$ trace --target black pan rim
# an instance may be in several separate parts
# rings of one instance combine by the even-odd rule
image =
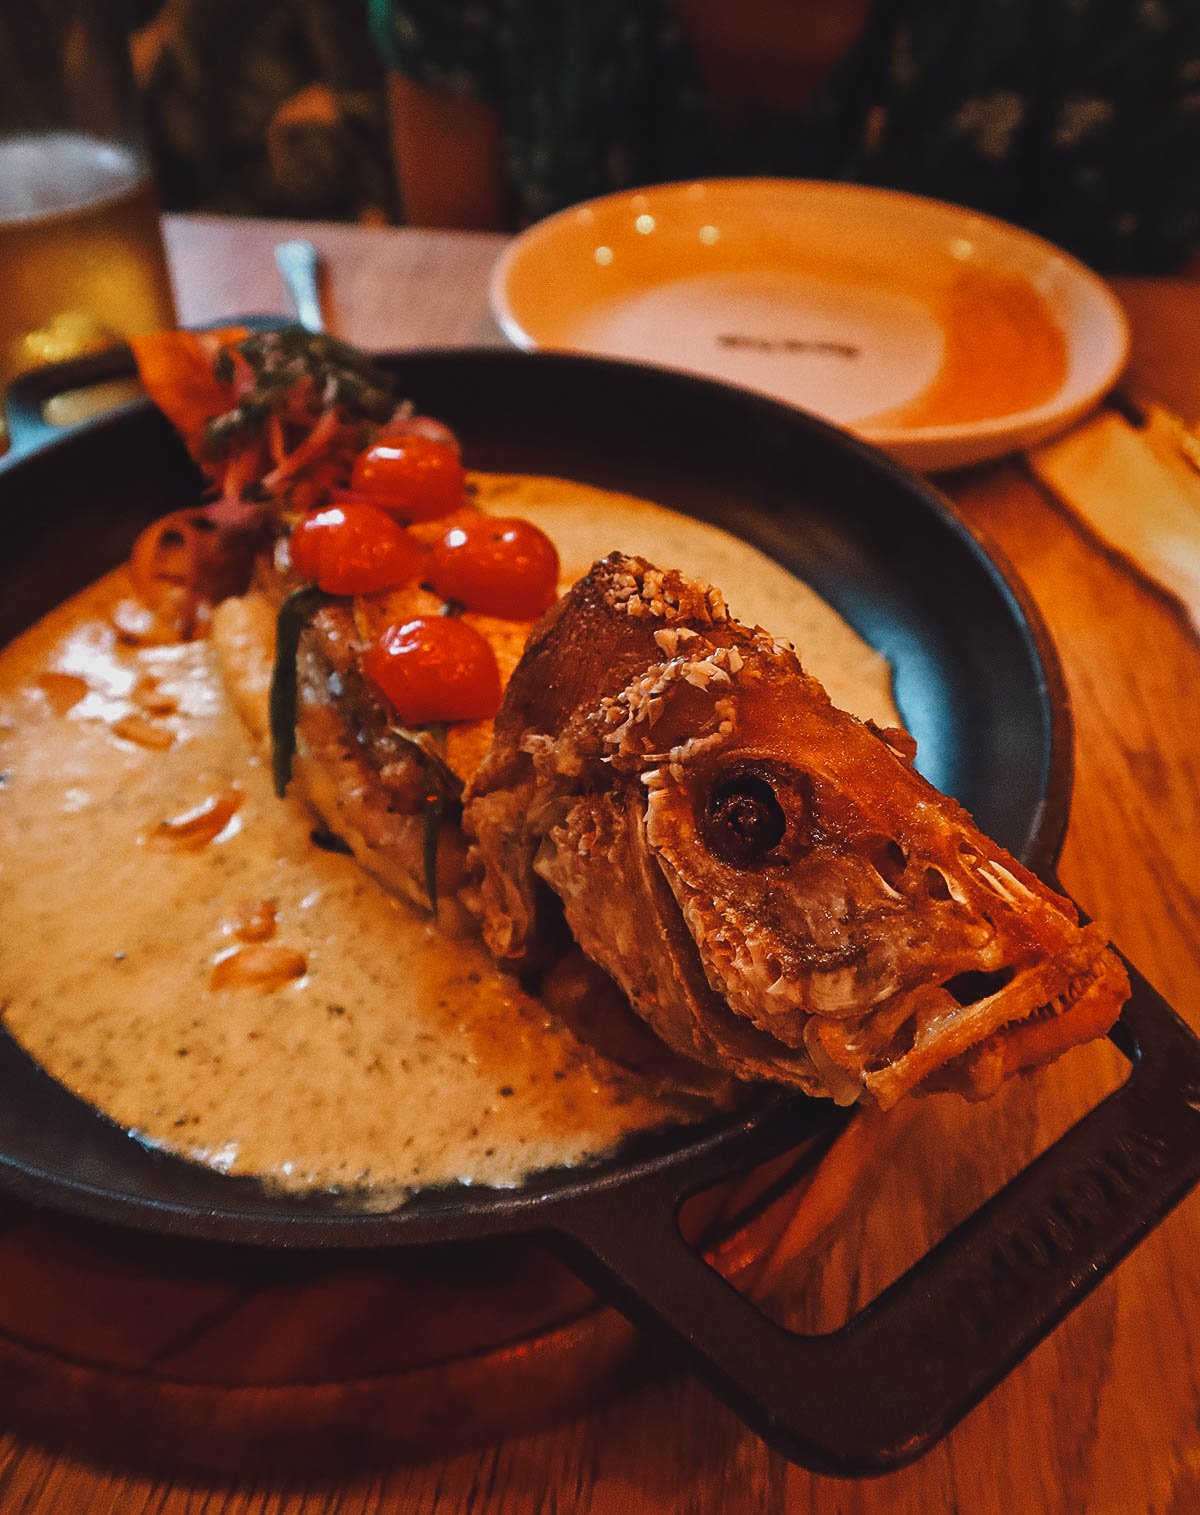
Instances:
[[[0,1152],[0,1172],[8,1189],[102,1221],[207,1240],[226,1241],[232,1224],[238,1242],[272,1246],[370,1246],[443,1239],[462,1229],[477,1237],[480,1203],[487,1207],[492,1224],[487,1234],[540,1228],[560,1206],[602,1189],[622,1188],[721,1154],[727,1147],[742,1145],[762,1120],[769,1123],[792,1110],[810,1112],[814,1102],[789,1092],[758,1091],[744,1108],[715,1122],[715,1130],[668,1143],[667,1150],[637,1160],[618,1153],[577,1168],[534,1175],[517,1190],[452,1187],[427,1191],[399,1209],[375,1215],[360,1210],[304,1215],[294,1193],[283,1196],[291,1214],[246,1216],[245,1210],[162,1204],[13,1163]],[[1032,814],[1024,857],[1039,872],[1051,873],[1065,832],[1072,774],[1071,722],[1065,681],[1048,629],[1026,589],[997,549],[965,524],[937,489],[840,429],[764,395],[699,376],[577,354],[532,354],[489,348],[430,348],[380,355],[391,367],[431,365],[505,370],[516,364],[555,368],[565,377],[574,371],[623,371],[660,387],[726,394],[731,405],[785,418],[834,448],[856,455],[907,495],[913,496],[990,578],[1041,677],[1041,699],[1048,723],[1048,764],[1044,789]],[[73,440],[119,428],[154,409],[148,401],[133,401],[0,461],[0,483],[29,460]],[[128,356],[121,364],[108,353],[99,365],[61,364],[57,374],[30,376],[44,393],[58,392],[67,376],[77,384],[130,372]],[[262,1190],[255,1180],[230,1179],[229,1184]],[[184,1159],[162,1156],[163,1162],[182,1163]]]

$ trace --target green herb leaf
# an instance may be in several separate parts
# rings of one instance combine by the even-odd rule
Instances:
[[[449,766],[442,751],[438,751],[438,743],[445,744],[446,728],[444,724],[430,725],[419,730],[393,725],[388,727],[392,734],[411,747],[423,766],[427,782],[423,811],[423,862],[425,883],[433,916],[437,919],[438,905],[436,873],[437,845],[443,820],[448,816],[456,819],[461,812],[462,780]]]
[[[272,749],[272,764],[275,793],[281,798],[285,795],[291,776],[296,743],[296,721],[298,700],[297,679],[297,659],[300,636],[314,609],[331,598],[315,586],[307,585],[294,591],[284,600],[277,613],[275,657],[269,696],[269,721]]]
[[[382,424],[392,417],[397,407],[392,376],[366,355],[342,340],[295,326],[250,334],[235,348],[253,374],[253,384],[230,411],[209,419],[205,431],[205,455],[220,458],[261,434],[270,413],[283,408],[292,389],[303,380],[310,380],[317,410],[338,406],[345,422]],[[229,353],[219,353],[213,367],[218,377],[233,378],[234,366]]]
[[[431,783],[426,794],[423,815],[423,831],[422,852],[425,884],[433,917],[438,918],[438,901],[436,867],[437,863],[437,848],[446,800],[438,783]]]
[[[445,724],[433,725],[419,729],[414,729],[391,724],[388,729],[392,734],[415,750],[426,771],[434,773],[445,796],[457,802],[462,798],[463,781],[449,766],[438,744],[444,746],[446,731]]]

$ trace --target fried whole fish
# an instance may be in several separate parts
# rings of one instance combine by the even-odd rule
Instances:
[[[1007,1077],[1108,1031],[1129,991],[1125,971],[1096,925],[1080,925],[1075,908],[979,832],[964,809],[932,788],[911,766],[915,748],[906,734],[877,728],[835,708],[791,647],[732,619],[718,590],[616,553],[597,565],[537,625],[508,684],[490,751],[467,785],[463,819],[474,882],[465,895],[495,956],[514,967],[538,958],[555,926],[544,886],[557,897],[574,940],[621,987],[637,1015],[677,1054],[746,1079],[775,1079],[847,1103],[865,1097],[887,1108],[909,1090],[948,1089],[984,1098]]]
[[[595,565],[535,626],[445,604],[430,584],[401,577],[365,591],[304,582],[290,558],[289,533],[348,483],[365,442],[422,430],[456,446],[441,425],[396,405],[386,372],[344,344],[295,329],[256,335],[234,329],[210,334],[162,333],[134,341],[142,377],[218,491],[207,507],[176,512],[140,538],[131,567],[164,635],[196,636],[208,618],[242,714],[266,738],[265,689],[288,688],[287,762],[272,718],[277,775],[295,783],[336,841],[398,894],[439,905],[443,929],[477,922],[499,961],[538,974],[547,999],[604,1052],[663,1081],[712,1090],[715,1075],[775,1079],[845,1102],[868,1097],[887,1107],[907,1091],[951,1088],[981,1098],[1008,1076],[1108,1031],[1129,991],[1124,970],[1099,929],[977,830],[968,815],[914,772],[911,740],[838,711],[789,646],[731,619],[718,590],[619,553]],[[385,626],[454,609],[489,643],[505,693],[496,721],[451,719],[441,738],[403,725],[365,669],[367,648]],[[291,645],[296,655],[282,681],[275,637],[295,594],[313,601]],[[255,592],[229,599],[230,567],[254,562]],[[407,533],[453,526],[457,516],[417,515]]]

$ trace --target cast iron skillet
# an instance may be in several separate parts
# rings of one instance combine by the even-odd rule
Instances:
[[[1200,1178],[1200,1043],[1136,972],[1133,996],[1113,1037],[1134,1065],[1125,1083],[846,1326],[825,1336],[796,1336],[767,1321],[682,1240],[675,1218],[685,1196],[828,1129],[841,1117],[825,1102],[753,1087],[736,1112],[693,1127],[642,1137],[594,1167],[538,1174],[515,1190],[456,1188],[424,1192],[391,1214],[366,1214],[334,1196],[281,1197],[142,1147],[47,1078],[11,1041],[0,1041],[0,1182],[17,1194],[87,1215],[188,1238],[275,1247],[380,1246],[476,1240],[516,1233],[543,1234],[634,1319],[666,1330],[703,1377],[773,1446],[811,1468],[844,1475],[883,1471],[918,1456],[988,1391]],[[491,351],[413,353],[389,359],[403,393],[456,428],[473,467],[551,473],[642,495],[736,531],[806,578],[894,662],[899,701],[931,780],[963,801],[988,833],[1049,877],[1065,827],[1070,787],[1070,726],[1063,680],[1044,627],[1018,587],[932,489],[839,431],[780,403],[704,379],[590,358]],[[144,400],[60,434],[40,421],[49,394],[130,371],[126,352],[27,376],[9,398],[15,452],[0,464],[0,509],[7,555],[0,643],[123,557],[139,525],[194,496],[198,479],[165,420]]]

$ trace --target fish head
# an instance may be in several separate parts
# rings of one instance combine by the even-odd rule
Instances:
[[[905,733],[882,730],[835,708],[789,646],[731,623],[696,634],[674,632],[659,643],[670,655],[622,691],[605,714],[611,765],[642,791],[640,814],[648,848],[658,863],[711,984],[730,1009],[785,1046],[805,1049],[837,1098],[857,1098],[866,1086],[888,1103],[933,1070],[926,1048],[949,1035],[967,1052],[1014,1022],[1061,1013],[1070,999],[1086,996],[1109,969],[1104,941],[1081,931],[1073,908],[977,830],[964,810],[933,789],[911,766],[915,748]]]
[[[676,1051],[747,1078],[773,1078],[847,1102],[866,1096],[887,1107],[909,1089],[955,1088],[974,1097],[990,1093],[1002,1079],[1108,1030],[1129,990],[1125,971],[1095,925],[1080,925],[1075,907],[982,834],[959,804],[936,791],[913,767],[914,744],[904,732],[882,730],[835,707],[790,645],[733,619],[717,589],[615,553],[579,581],[537,627],[509,685],[491,753],[468,788],[464,818],[481,875],[479,916],[492,949],[514,959],[539,937],[538,879],[556,895],[576,943],[617,982],[635,1011]]]

